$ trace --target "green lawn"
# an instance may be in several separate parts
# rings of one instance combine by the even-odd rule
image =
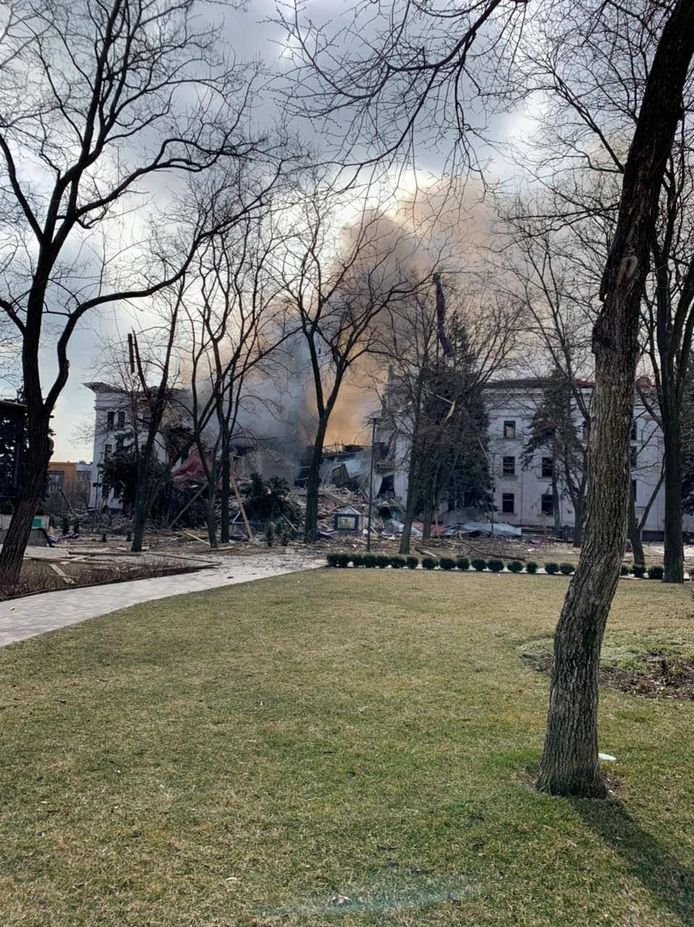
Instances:
[[[0,845],[0,924],[4,927],[249,927],[253,925],[414,925],[646,927],[694,923],[694,813],[692,764],[694,702],[640,698],[609,689],[601,698],[601,749],[618,757],[612,768],[622,784],[618,800],[594,803],[547,798],[529,787],[542,742],[548,679],[521,659],[520,649],[551,632],[567,582],[561,578],[340,570],[326,570],[153,603],[0,651],[1,788]],[[691,590],[629,580],[621,585],[609,627],[621,634],[694,634]]]

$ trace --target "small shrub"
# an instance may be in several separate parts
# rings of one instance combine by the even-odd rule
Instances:
[[[626,576],[630,575],[630,570],[628,566],[629,565],[623,564],[622,565],[620,569],[620,575],[622,576]]]
[[[406,567],[406,561],[404,557],[398,556],[394,556],[389,559],[392,569],[401,569]]]
[[[559,565],[560,572],[564,575],[572,575],[575,569],[574,565],[566,562],[564,562]]]
[[[461,557],[456,560],[456,565],[459,570],[463,571],[467,571],[470,566],[470,562],[468,558],[464,557]]]
[[[337,559],[339,554],[333,553],[328,553],[326,557],[327,563],[329,567],[338,567]]]
[[[536,574],[538,568],[538,564],[533,561],[528,561],[525,567],[527,574]]]
[[[558,563],[554,562],[545,563],[545,571],[547,574],[554,575],[558,573],[560,568]]]
[[[391,561],[390,556],[382,554],[378,554],[380,555],[376,555],[376,566],[380,568],[385,568],[389,566]]]
[[[643,578],[645,574],[645,567],[641,565],[634,565],[633,569],[633,573],[635,577],[639,578]]]
[[[471,564],[474,570],[480,572],[486,569],[487,564],[486,560],[480,558],[476,558],[471,561]]]
[[[434,558],[428,557],[424,557],[421,562],[422,562],[422,567],[426,570],[431,570],[435,569],[438,564],[438,560]]]
[[[656,565],[649,567],[648,572],[648,578],[656,580],[662,580],[664,573],[664,567]]]
[[[369,553],[363,555],[362,560],[363,566],[369,568],[374,568],[377,564],[376,565],[377,560],[376,555]]]
[[[352,554],[351,559],[352,563],[355,568],[359,567],[363,565],[363,554]]]
[[[352,555],[345,553],[338,553],[336,556],[337,559],[336,566],[342,568],[346,568],[350,561]]]
[[[522,572],[523,568],[523,563],[517,560],[514,560],[507,563],[507,569],[511,572],[516,574]]]
[[[504,565],[503,561],[495,558],[488,560],[487,566],[490,570],[495,573],[499,573],[504,569]]]
[[[407,568],[413,570],[417,568],[419,561],[417,557],[413,556],[406,556],[406,564]]]
[[[447,571],[453,570],[457,562],[453,559],[448,557],[442,557],[439,562],[441,569]]]

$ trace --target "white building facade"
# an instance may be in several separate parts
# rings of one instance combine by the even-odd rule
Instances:
[[[575,524],[575,515],[567,489],[560,473],[556,475],[559,492],[559,517],[555,520],[553,484],[553,462],[549,448],[538,449],[529,462],[524,460],[524,451],[531,436],[533,416],[542,403],[547,381],[542,379],[524,379],[488,383],[485,392],[489,421],[489,449],[491,470],[493,475],[495,509],[499,520],[531,529],[552,530],[557,522],[570,533]],[[647,513],[642,530],[645,539],[662,539],[664,519],[664,491],[661,478],[663,454],[663,439],[659,426],[643,404],[637,400],[631,434],[631,475],[637,522]],[[575,432],[583,442],[588,438],[579,409],[574,407]],[[578,385],[585,407],[590,408],[592,384],[584,381]],[[683,529],[687,532],[694,530],[694,518],[685,515]]]

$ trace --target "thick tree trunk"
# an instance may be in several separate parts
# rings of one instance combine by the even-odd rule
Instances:
[[[317,536],[318,510],[320,479],[320,471],[323,449],[329,419],[325,415],[319,422],[314,443],[306,486],[306,510],[304,532],[304,543],[311,543],[315,541]]]
[[[588,465],[588,488],[584,540],[578,566],[569,587],[556,632],[547,731],[537,788],[555,794],[603,798],[607,791],[599,769],[597,720],[599,655],[607,617],[620,573],[630,485],[629,456],[635,373],[639,351],[638,340],[640,301],[649,267],[650,245],[655,228],[662,177],[678,122],[682,114],[682,93],[694,49],[694,0],[679,0],[663,31],[652,64],[625,169],[618,223],[602,283],[603,306],[592,334],[596,366]]]
[[[663,416],[665,510],[664,527],[664,582],[677,583],[684,583],[684,549],[682,531],[682,460],[680,418],[674,409],[672,413]]]
[[[28,446],[24,452],[17,499],[14,510],[0,553],[0,587],[5,591],[11,591],[19,580],[25,551],[29,542],[33,520],[44,489],[48,465],[52,451],[48,421],[41,415],[30,415],[27,422]]]

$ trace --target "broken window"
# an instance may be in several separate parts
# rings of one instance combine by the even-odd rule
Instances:
[[[505,439],[513,440],[516,436],[516,424],[515,420],[506,420],[503,424],[503,435]]]

